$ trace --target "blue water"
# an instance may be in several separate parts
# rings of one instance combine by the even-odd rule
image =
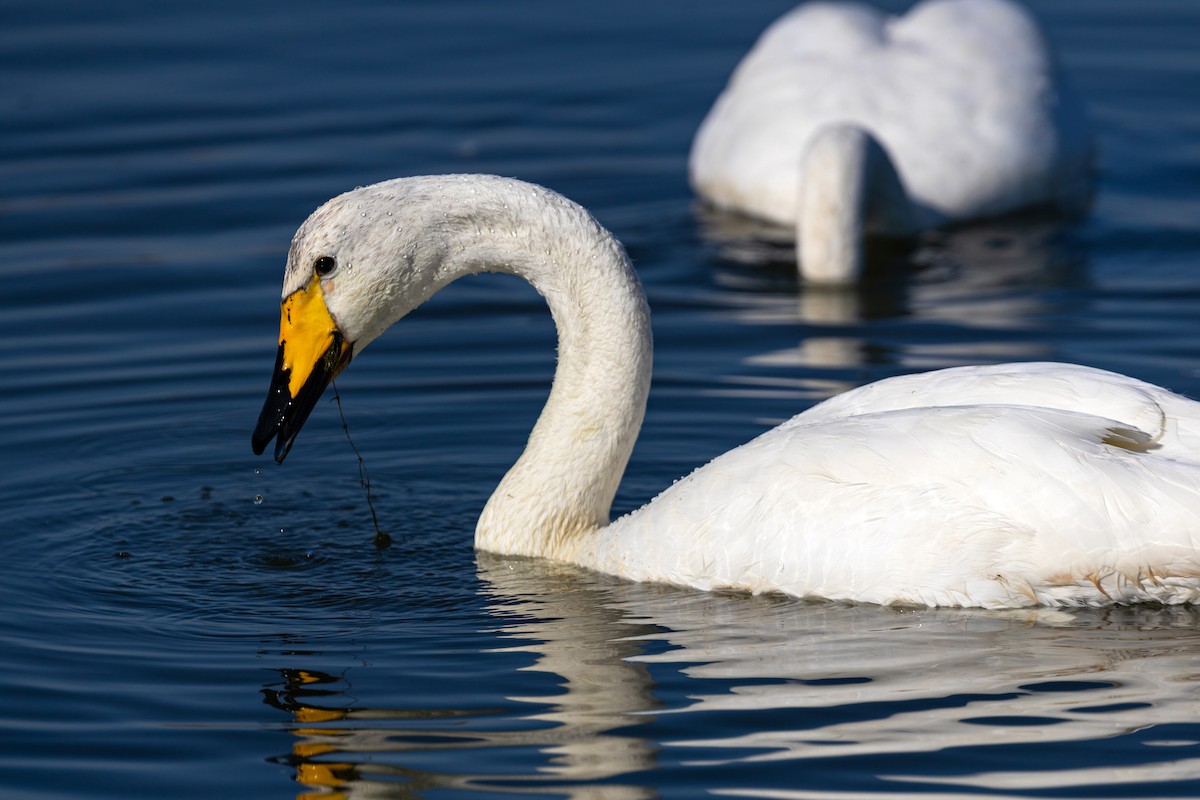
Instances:
[[[473,521],[539,412],[553,368],[554,331],[540,298],[515,280],[485,275],[456,285],[383,338],[338,381],[344,410],[393,546],[377,550],[355,460],[332,399],[318,406],[284,467],[251,455],[249,440],[273,366],[282,262],[294,227],[322,200],[354,186],[409,173],[491,171],[545,184],[586,205],[628,245],[655,312],[656,370],[646,423],[614,510],[630,510],[688,470],[828,395],[885,376],[947,365],[1052,358],[1111,368],[1200,397],[1200,7],[1191,0],[1041,0],[1034,5],[1099,130],[1100,164],[1093,212],[1076,226],[1030,218],[932,236],[915,256],[926,269],[854,292],[798,291],[785,250],[697,207],[684,180],[689,138],[739,56],[789,2],[520,2],[158,3],[9,0],[0,11],[0,453],[0,794],[7,798],[224,797],[568,798],[1200,797],[1200,614],[1188,609],[997,613],[889,609],[637,586],[549,564],[474,554]]]

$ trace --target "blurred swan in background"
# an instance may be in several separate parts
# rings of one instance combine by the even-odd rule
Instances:
[[[1081,105],[1061,79],[1048,45],[1029,14],[1009,0],[926,0],[898,18],[863,5],[817,2],[800,6],[770,25],[739,65],[697,131],[689,159],[690,180],[696,192],[718,207],[793,227],[800,275],[806,282],[853,283],[862,274],[864,235],[909,236],[932,226],[1043,207],[1070,214],[1082,213],[1090,200],[1092,141]]]
[[[507,272],[529,281],[547,301],[559,333],[558,362],[550,395],[522,453],[487,503],[477,524],[475,543],[482,550],[566,561],[633,580],[882,603],[951,606],[1103,605],[1147,601],[1175,604],[1200,600],[1200,404],[1135,379],[1083,366],[1040,363],[963,367],[882,380],[829,399],[692,472],[640,509],[609,524],[610,508],[643,418],[651,373],[651,334],[646,298],[621,245],[580,206],[540,186],[492,176],[458,175],[398,179],[350,191],[325,203],[301,226],[291,245],[284,279],[279,350],[270,390],[251,441],[257,454],[276,438],[275,459],[282,462],[325,387],[364,346],[455,279],[483,271]]]

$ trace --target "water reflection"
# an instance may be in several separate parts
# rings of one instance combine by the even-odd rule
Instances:
[[[1025,610],[1007,613],[929,609],[905,610],[695,592],[619,582],[558,564],[479,555],[480,591],[506,645],[496,652],[531,654],[528,670],[557,675],[559,692],[510,698],[512,709],[414,710],[340,707],[348,688],[341,677],[296,671],[267,693],[269,702],[295,715],[293,761],[301,784],[350,796],[421,797],[426,790],[452,788],[508,795],[554,795],[575,798],[650,798],[656,789],[638,784],[652,770],[714,793],[761,797],[1004,796],[1003,792],[1077,791],[1133,782],[1157,794],[1188,795],[1200,773],[1200,743],[1187,734],[1200,708],[1195,688],[1200,672],[1200,611],[1192,609]],[[514,756],[511,774],[471,774],[471,750],[526,748],[530,759]],[[436,753],[459,753],[453,760],[430,758]]]
[[[612,780],[655,767],[655,748],[635,730],[652,718],[643,715],[659,706],[647,668],[635,661],[644,651],[639,639],[659,629],[631,621],[623,609],[611,605],[608,586],[583,581],[575,568],[540,561],[497,562],[481,555],[481,590],[504,638],[513,642],[491,652],[530,653],[534,661],[524,669],[561,678],[561,692],[545,696],[511,696],[505,699],[530,707],[530,712],[504,718],[502,709],[385,709],[344,705],[352,687],[341,677],[308,670],[286,670],[281,681],[263,690],[267,703],[293,715],[297,725],[289,730],[298,737],[288,761],[296,767],[296,781],[326,797],[330,791],[341,797],[423,797],[428,790],[449,789],[522,796],[549,794],[581,800],[641,800],[658,796],[653,790]],[[482,748],[536,752],[536,771],[503,774],[471,773],[469,752],[453,762],[454,769],[437,771],[409,766],[431,752],[471,751]],[[301,791],[298,798],[317,797]]]
[[[1048,217],[1021,216],[983,222],[929,235],[915,256],[922,266],[924,278],[916,284],[910,302],[911,313],[923,319],[972,328],[988,328],[1019,331],[1044,326],[1047,316],[1063,312],[1062,289],[1083,294],[1089,283],[1085,251],[1064,222]]]
[[[794,248],[790,231],[755,219],[700,205],[695,209],[702,236],[716,249],[717,284],[742,293],[780,293],[786,290],[797,296],[799,319],[815,322],[867,321],[913,315],[969,326],[1022,326],[1054,307],[1045,297],[1029,297],[1030,290],[1086,288],[1088,282],[1085,250],[1071,235],[1070,221],[1041,214],[1017,215],[932,231],[915,243],[887,240],[870,242],[867,277],[859,286],[842,288],[798,286],[794,273]],[[749,310],[746,322],[785,321]]]
[[[967,364],[1056,359],[1062,357],[1052,344],[1058,331],[1054,321],[1066,312],[1064,297],[1085,297],[1088,283],[1086,253],[1072,237],[1065,222],[1044,216],[1011,217],[928,233],[915,247],[887,241],[874,242],[869,252],[868,279],[850,287],[797,286],[791,232],[745,217],[701,206],[697,211],[703,235],[719,254],[712,265],[731,319],[757,325],[803,325],[792,345],[761,352],[745,359],[748,366],[800,375],[804,395],[821,399],[862,384],[866,367],[881,365],[912,371]]]

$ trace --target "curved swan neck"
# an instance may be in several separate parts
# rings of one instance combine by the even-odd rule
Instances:
[[[512,273],[528,281],[547,301],[558,331],[558,360],[550,395],[522,454],[487,503],[476,528],[476,547],[494,552],[569,559],[587,533],[608,524],[611,505],[643,418],[650,380],[652,343],[648,309],[638,280],[621,245],[581,207],[542,188],[508,181],[492,184],[495,196],[483,199],[476,197],[454,211],[453,236],[445,262],[452,266],[448,279],[484,271]]]
[[[867,233],[905,235],[915,230],[915,212],[890,157],[876,139],[859,127],[846,124],[827,126],[816,133],[805,149],[801,163],[796,228],[797,261],[801,279],[817,283],[846,283],[856,281],[862,274],[864,259],[864,238]]]

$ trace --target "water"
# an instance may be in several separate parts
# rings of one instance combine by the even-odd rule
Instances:
[[[585,204],[629,246],[655,311],[656,373],[645,426],[615,510],[631,509],[691,468],[828,395],[884,376],[947,365],[1049,357],[1111,368],[1200,396],[1200,103],[1200,13],[1190,0],[1037,2],[1036,7],[1099,128],[1101,163],[1094,212],[1076,227],[1034,219],[969,228],[926,241],[923,272],[849,293],[798,292],[785,253],[696,208],[683,175],[690,136],[740,54],[789,3],[480,2],[84,3],[13,0],[0,13],[0,143],[1,508],[0,791],[5,797],[699,797],[1179,797],[1200,795],[1198,614],[1190,609],[998,613],[895,610],[632,585],[548,564],[475,555],[470,545],[474,519],[536,418],[553,368],[553,329],[540,299],[517,281],[488,275],[457,285],[373,346],[338,383],[350,429],[367,463],[390,548],[377,549],[356,466],[332,400],[319,405],[283,468],[251,455],[248,441],[274,361],[279,279],[289,236],[312,208],[343,189],[403,174],[490,171],[544,183]]]

